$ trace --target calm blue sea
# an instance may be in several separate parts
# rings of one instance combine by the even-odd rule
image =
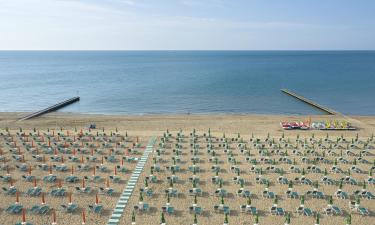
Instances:
[[[1,51],[0,56],[0,111],[33,111],[41,109],[57,102],[78,95],[82,98],[80,102],[62,109],[61,111],[87,113],[112,114],[150,114],[220,113],[295,114],[321,114],[321,112],[280,92],[280,88],[287,88],[333,109],[346,114],[375,115],[375,51],[47,51]]]

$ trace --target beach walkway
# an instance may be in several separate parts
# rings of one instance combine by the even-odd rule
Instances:
[[[19,121],[26,120],[43,115],[44,114],[55,111],[66,106],[74,103],[80,100],[80,97],[77,96],[58,103],[44,109],[33,113],[23,117],[19,119]]]
[[[138,162],[136,167],[130,178],[126,187],[122,193],[110,218],[108,221],[107,225],[115,225],[119,224],[120,219],[129,200],[137,183],[139,177],[142,172],[145,165],[147,161],[149,154],[153,151],[153,147],[156,141],[156,137],[152,137],[149,141],[149,142],[142,156]]]
[[[321,105],[313,101],[295,93],[290,91],[291,90],[285,89],[281,89],[282,92],[300,100],[314,107],[331,115],[337,115],[342,114],[336,111]]]

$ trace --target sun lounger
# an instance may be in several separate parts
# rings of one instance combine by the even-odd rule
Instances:
[[[26,191],[25,195],[32,197],[36,197],[40,195],[42,192],[42,188],[38,187],[32,187],[34,188],[30,188]]]
[[[112,196],[113,192],[114,194],[114,189],[110,188],[104,188],[100,187],[99,190],[99,194],[104,194],[110,196]]]
[[[92,192],[92,188],[90,187],[84,187],[86,188],[79,187],[75,187],[75,189],[77,193],[86,194],[90,194]]]
[[[57,189],[53,189],[50,191],[50,195],[54,197],[62,197],[66,195],[67,193],[65,189],[61,188],[55,188]]]
[[[277,215],[281,216],[285,214],[285,211],[282,209],[284,208],[273,206],[270,208],[270,213],[273,215]]]
[[[103,211],[103,206],[99,204],[96,204],[92,205],[88,205],[89,211],[94,213],[99,214]]]
[[[55,175],[48,175],[43,177],[43,181],[49,183],[55,183],[57,180],[57,176]]]
[[[217,212],[221,213],[228,214],[230,213],[230,209],[229,206],[224,205],[220,204],[221,205],[214,205],[214,211]]]
[[[219,189],[216,189],[214,194],[215,194],[216,197],[223,197],[227,196],[227,191],[221,188],[217,188]]]
[[[288,190],[288,191],[285,192],[287,196],[287,198],[299,199],[297,198],[299,198],[299,194],[297,192]]]
[[[15,203],[13,204],[12,204],[5,209],[7,210],[4,210],[8,213],[13,214],[20,214],[22,212],[23,206],[20,204]]]
[[[110,175],[109,178],[111,180],[115,183],[120,183],[121,181],[121,177],[119,176],[114,175]]]
[[[241,189],[237,191],[237,196],[241,197],[248,198],[251,196],[251,192],[247,190],[245,190]]]
[[[65,181],[69,183],[74,183],[78,182],[79,178],[77,176],[73,175],[68,175],[70,176],[65,177]]]
[[[368,209],[363,207],[359,207],[358,210],[359,213],[363,216],[368,216],[369,214],[369,210]]]
[[[97,183],[98,183],[102,182],[103,178],[101,176],[97,175],[93,176],[84,176],[84,179],[90,181]]]
[[[341,199],[348,199],[349,197],[347,193],[343,191],[339,190],[337,191],[336,191],[334,195],[338,198]]]
[[[5,183],[9,183],[12,178],[10,175],[6,175],[4,176],[0,175],[1,182],[2,181]]]
[[[23,180],[29,182],[31,182],[35,180],[36,179],[35,176],[31,175],[22,175]]]
[[[271,199],[275,198],[275,196],[274,192],[272,192],[265,190],[264,192],[263,190],[262,196],[265,198]]]
[[[32,206],[32,207],[29,211],[32,213],[36,214],[45,215],[49,213],[51,209],[48,205],[44,204],[40,204],[42,205],[36,205]]]
[[[190,206],[189,208],[189,212],[195,214],[201,214],[203,210],[202,209],[201,207],[197,206]]]
[[[174,212],[174,207],[170,206],[163,206],[162,209],[163,212],[169,214],[173,214]]]
[[[259,212],[257,212],[257,208],[253,206],[249,205],[241,205],[240,207],[240,211],[244,213],[249,213],[253,215],[255,215]]]
[[[15,195],[17,192],[17,188],[13,186],[13,187],[8,188],[2,187],[3,192],[7,195]]]

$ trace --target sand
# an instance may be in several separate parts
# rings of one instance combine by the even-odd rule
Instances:
[[[159,144],[160,138],[167,129],[174,135],[181,129],[186,137],[195,128],[200,136],[210,128],[213,136],[222,137],[223,133],[228,137],[236,137],[238,132],[247,142],[253,133],[255,137],[264,138],[268,135],[279,138],[284,132],[286,137],[295,140],[297,133],[302,137],[310,137],[313,133],[317,139],[326,135],[327,131],[283,131],[279,125],[279,121],[291,121],[308,120],[307,116],[249,115],[172,115],[130,116],[86,115],[81,114],[53,113],[28,121],[16,122],[23,113],[0,113],[0,129],[7,127],[15,134],[20,126],[25,130],[31,130],[35,128],[44,131],[48,128],[59,130],[62,126],[64,130],[85,129],[91,123],[95,123],[100,131],[103,126],[107,132],[113,131],[117,128],[123,135],[126,131],[132,138],[133,142],[137,136],[144,147],[152,135],[158,137]],[[200,138],[201,152],[199,166],[205,171],[197,174],[202,182],[198,185],[204,192],[203,196],[198,198],[198,205],[204,209],[204,214],[198,216],[198,224],[222,224],[224,220],[224,215],[215,213],[212,206],[219,203],[219,199],[212,194],[217,187],[210,180],[214,173],[210,171],[211,163],[207,163],[210,157],[206,151],[204,140]],[[167,224],[191,224],[194,216],[189,213],[188,208],[193,203],[193,198],[187,194],[192,185],[187,179],[193,174],[187,170],[191,159],[189,143],[187,137],[184,147],[185,153],[181,156],[182,160],[181,166],[184,170],[176,174],[181,181],[174,186],[181,193],[179,198],[171,198],[171,203],[177,210],[176,215],[166,215]],[[260,224],[284,224],[284,218],[270,215],[269,208],[272,204],[273,200],[261,198],[261,193],[264,189],[264,185],[256,184],[254,178],[258,175],[248,172],[251,165],[245,161],[245,157],[235,148],[236,144],[232,142],[231,146],[241,171],[241,177],[246,180],[245,188],[253,193],[252,204],[258,208],[260,217]],[[157,184],[149,184],[156,194],[151,198],[145,197],[144,201],[151,206],[150,212],[143,214],[136,214],[137,224],[159,224],[161,208],[166,202],[164,190],[169,186],[165,179],[172,174],[164,169],[171,163],[173,139],[168,145],[167,154],[163,155],[165,162],[160,164],[163,171],[155,174],[161,182]],[[219,175],[226,181],[223,186],[230,194],[224,201],[233,210],[229,217],[229,224],[253,224],[253,216],[239,212],[239,204],[246,204],[246,199],[235,196],[239,186],[230,180],[236,175],[229,170],[230,165],[225,154],[218,147],[220,166],[223,170]],[[314,218],[299,216],[295,213],[295,208],[300,205],[298,199],[286,199],[284,192],[287,190],[287,185],[282,185],[272,182],[269,189],[280,196],[278,205],[288,212],[292,212],[292,224],[314,224]],[[352,116],[348,120],[358,127],[359,131],[330,131],[329,135],[333,139],[341,134],[350,139],[358,133],[360,138],[367,139],[375,130],[375,117]],[[106,207],[102,215],[95,215],[87,212],[87,224],[105,224],[109,217],[118,199],[118,194],[111,197],[100,196],[100,202]],[[149,175],[153,154],[148,161],[119,224],[131,224],[131,214],[134,205],[138,203],[139,188],[143,186],[144,177]],[[4,210],[9,203],[15,200],[15,196],[7,196],[1,193],[0,214],[2,224],[13,224],[22,220],[20,215],[9,216]],[[57,215],[58,224],[81,224],[81,215],[80,211],[73,215],[63,213],[58,210]],[[310,207],[313,211],[322,213],[322,208],[327,206],[326,200],[321,200],[306,198],[305,207]],[[51,224],[51,215],[43,216],[37,216],[27,213],[27,220],[34,224]],[[73,195],[73,201],[87,209],[86,205],[95,201],[95,194],[88,196]],[[322,216],[321,224],[344,224],[345,216]],[[25,183],[18,178],[23,174],[15,170],[10,173],[15,176],[15,184],[22,192],[33,184]],[[372,224],[373,216],[363,217],[354,212],[352,224]],[[29,198],[21,196],[19,201],[28,208],[40,202],[40,198]],[[121,175],[124,182],[120,184],[110,184],[118,193],[124,189],[131,173]],[[55,199],[46,196],[47,203],[57,209],[60,204],[66,204],[68,199]],[[342,200],[334,199],[334,204],[343,209],[345,213],[349,212],[348,200]],[[375,215],[375,200],[362,200],[361,205],[368,208]],[[319,190],[327,194],[332,194],[338,187],[327,185],[320,185]],[[340,116],[311,116],[312,121],[334,119],[344,119]],[[302,193],[308,190],[313,190],[311,186],[295,185],[294,190]],[[356,186],[344,185],[344,190],[349,193],[362,187]],[[271,173],[267,173],[263,176],[273,181],[280,175]],[[319,179],[323,174],[308,174],[305,176],[313,180]],[[351,175],[361,181],[367,177],[367,173]],[[300,156],[290,156],[295,159],[301,168],[307,166],[300,163]],[[300,175],[287,172],[284,176],[291,179]],[[289,171],[290,165],[279,164],[279,167]],[[331,178],[337,179],[343,174],[328,174]],[[320,169],[329,168],[333,165],[319,164]],[[360,165],[361,169],[368,171],[371,165]],[[345,171],[350,165],[338,164]],[[375,188],[369,185],[368,190],[375,194]],[[37,170],[33,170],[33,175],[42,176]],[[252,155],[259,158],[258,153],[253,149]],[[368,161],[372,162],[375,158],[371,156],[367,156]],[[48,191],[51,187],[45,185],[43,191]],[[136,164],[129,164],[130,169],[134,168]],[[25,161],[30,162],[31,158],[27,156]],[[9,184],[0,184],[5,188]],[[72,186],[80,186],[79,182]],[[335,157],[327,156],[330,160]],[[4,176],[4,170],[0,174]],[[78,176],[86,175],[83,173]]]

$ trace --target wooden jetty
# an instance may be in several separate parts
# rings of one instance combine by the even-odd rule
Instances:
[[[331,115],[336,115],[341,114],[338,112],[333,110],[326,107],[322,106],[315,102],[295,93],[290,91],[287,89],[281,89],[281,91],[288,95],[289,95],[302,101],[314,107]]]
[[[77,96],[58,103],[42,110],[38,111],[23,117],[19,119],[19,121],[26,120],[40,116],[47,113],[55,111],[66,106],[76,102],[80,100],[80,97]]]

